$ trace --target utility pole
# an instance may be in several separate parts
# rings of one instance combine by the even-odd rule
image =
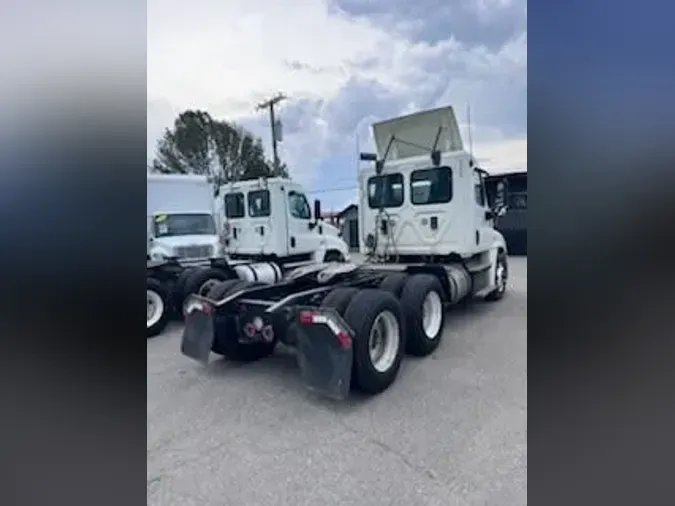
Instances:
[[[274,106],[287,98],[284,94],[280,93],[275,96],[261,103],[257,107],[258,110],[265,109],[269,109],[272,139],[274,170],[274,174],[278,176],[280,163],[279,161],[277,149],[277,137],[275,121]]]

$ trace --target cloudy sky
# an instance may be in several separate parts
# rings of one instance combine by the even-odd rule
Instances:
[[[261,137],[270,153],[268,116],[254,108],[257,102],[280,91],[290,96],[278,109],[284,125],[284,141],[279,153],[290,167],[291,175],[305,185],[312,197],[322,199],[325,208],[339,209],[355,198],[357,136],[362,149],[369,143],[369,125],[375,120],[441,105],[454,105],[466,141],[466,110],[470,104],[474,154],[490,172],[527,168],[527,0],[297,0],[289,3],[270,0],[148,0],[148,155],[151,159],[159,136],[185,108],[203,108],[217,118],[237,121]]]

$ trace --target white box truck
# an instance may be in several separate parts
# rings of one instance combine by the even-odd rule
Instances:
[[[222,256],[222,248],[216,220],[214,205],[213,185],[204,176],[188,175],[147,174],[147,226],[148,246],[147,250],[148,260],[163,260],[175,258],[182,262],[198,262]]]

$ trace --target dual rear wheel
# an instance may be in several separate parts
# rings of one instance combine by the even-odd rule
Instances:
[[[444,322],[443,291],[439,281],[434,276],[423,274],[409,276],[397,273],[386,277],[378,289],[337,288],[331,291],[323,301],[322,306],[332,308],[342,316],[354,334],[353,346],[354,358],[352,373],[352,387],[369,394],[376,394],[388,388],[396,379],[404,352],[418,356],[427,356],[439,346]]]

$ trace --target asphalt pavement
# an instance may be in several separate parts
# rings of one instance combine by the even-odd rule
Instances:
[[[386,392],[371,398],[354,396],[340,403],[319,398],[304,389],[293,355],[280,347],[272,358],[248,365],[234,365],[214,355],[207,368],[179,354],[181,327],[177,323],[147,343],[147,457],[148,505],[251,506],[418,506],[488,505],[521,506],[527,505],[527,258],[510,258],[510,277],[507,297],[496,303],[480,302],[448,312],[442,343],[432,356],[421,359],[406,358],[396,382]]]

